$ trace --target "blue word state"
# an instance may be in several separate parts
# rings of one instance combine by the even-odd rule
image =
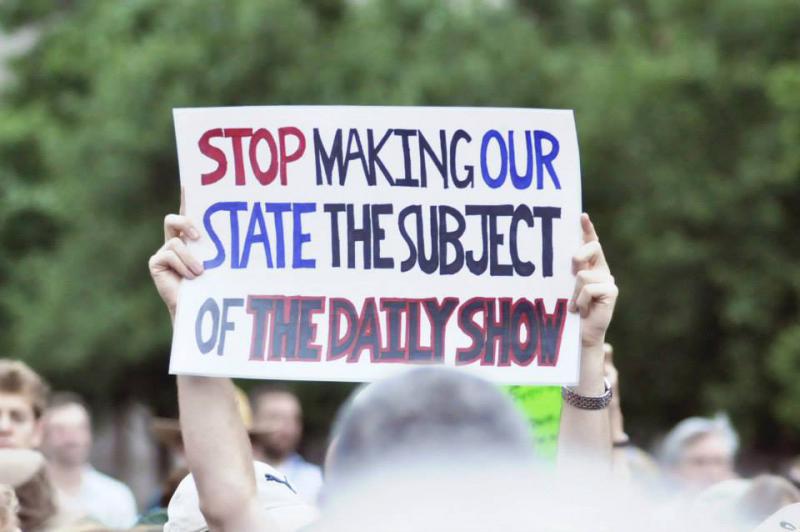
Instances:
[[[315,212],[317,208],[315,203],[259,202],[219,202],[211,205],[206,211],[203,218],[204,229],[215,246],[217,253],[215,257],[202,263],[205,269],[211,269],[223,266],[228,259],[231,269],[243,269],[248,267],[252,248],[256,246],[263,246],[267,268],[283,269],[287,267],[286,258],[286,226],[284,215],[291,216],[292,226],[289,244],[291,248],[291,269],[316,268],[316,260],[303,257],[303,245],[311,240],[311,235],[303,231],[303,215]],[[228,213],[230,241],[224,244],[214,223],[215,215]],[[246,216],[249,211],[249,218],[243,240],[240,234],[240,213]],[[271,242],[267,230],[267,223],[272,224],[275,243]],[[225,252],[230,249],[230,256]]]

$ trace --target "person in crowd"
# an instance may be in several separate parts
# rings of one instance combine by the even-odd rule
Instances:
[[[312,522],[317,517],[317,509],[298,495],[294,487],[285,475],[266,463],[254,461],[253,468],[256,484],[256,494],[259,504],[265,511],[266,516],[274,525],[273,531],[285,532],[298,530]],[[192,475],[190,474],[181,479],[169,503],[168,512],[168,519],[163,528],[165,532],[189,532],[204,530],[208,526],[201,512],[197,488]]]
[[[49,388],[46,382],[24,362],[0,358],[0,474],[12,475],[13,479],[0,480],[0,483],[12,485],[19,504],[18,517],[23,530],[37,530],[55,522],[63,522],[68,519],[58,508],[56,494],[44,464],[44,459],[40,453],[34,450],[42,443],[42,420],[49,394]]]
[[[179,419],[162,417],[152,419],[151,430],[156,439],[168,450],[172,462],[166,471],[169,471],[158,492],[145,512],[141,515],[137,524],[142,525],[165,525],[169,520],[168,507],[173,496],[179,486],[189,473],[186,463],[185,452],[181,435]],[[236,387],[235,394],[240,416],[252,439],[255,434],[253,430],[253,418],[251,406],[247,396],[240,388]]]
[[[25,531],[51,530],[57,526],[71,522],[74,516],[59,510],[56,503],[57,499],[54,489],[47,474],[44,457],[38,450],[18,448],[0,449],[0,484],[7,485],[14,489],[15,497],[18,502],[17,513],[20,528]]]
[[[698,494],[694,501],[691,510],[695,522],[705,523],[708,529],[746,532],[751,530],[771,515],[785,507],[800,502],[800,491],[784,478],[775,475],[763,474],[750,479],[728,479],[715,484]]]
[[[780,476],[768,474],[761,474],[750,480],[748,488],[736,505],[745,522],[748,522],[754,526],[782,508],[795,504],[800,502],[800,491],[788,481]]]
[[[0,448],[32,449],[38,447],[41,442],[42,432],[41,419],[46,406],[48,394],[48,386],[42,378],[23,362],[6,359],[0,359]]]
[[[414,396],[424,393],[438,401],[421,408],[419,401],[409,401],[411,409],[389,408],[384,402],[371,410],[377,412],[387,411],[387,417],[379,426],[393,427],[397,442],[387,455],[381,455],[378,448],[385,440],[360,419],[368,413],[363,398],[370,396],[397,404],[409,399],[408,395],[398,396],[390,391],[394,388],[404,389],[403,382],[410,373],[373,384],[350,402],[337,425],[332,453],[331,482],[345,484],[367,470],[368,465],[402,456],[420,463],[431,457],[423,446],[420,453],[408,448],[419,424],[435,429],[427,441],[434,443],[445,437],[455,445],[447,448],[449,456],[480,455],[479,443],[487,440],[522,450],[522,434],[526,435],[525,445],[530,453],[530,436],[524,421],[516,410],[516,422],[498,423],[496,437],[486,436],[487,426],[496,426],[493,417],[503,413],[493,410],[488,418],[479,401],[470,401],[470,394],[448,395],[436,389],[455,370],[425,369],[435,374],[428,377],[434,385],[414,389]],[[228,379],[179,375],[177,379],[182,432],[188,461],[197,488],[199,505],[209,527],[231,531],[277,530],[258,501],[251,448],[247,432],[237,413],[233,383]],[[559,469],[568,474],[582,474],[587,480],[594,473],[586,467],[588,458],[610,468],[611,444],[607,407],[612,394],[605,381],[603,346],[618,292],[592,223],[585,214],[580,217],[584,243],[572,258],[577,283],[568,309],[581,315],[581,367],[577,386],[563,389],[564,400],[558,451]],[[200,239],[200,233],[186,216],[170,215],[165,218],[165,244],[150,258],[149,267],[156,288],[174,320],[179,284],[184,277],[193,278],[203,273],[203,266],[189,251],[183,239]],[[434,473],[414,477],[419,485],[447,470],[439,466]],[[481,386],[471,381],[461,389],[476,390]],[[471,378],[457,372],[459,381]],[[444,391],[458,388],[457,382]],[[469,436],[457,439],[454,434]]]
[[[737,477],[734,468],[734,462],[739,443],[738,436],[726,416],[720,415],[713,418],[692,417],[679,422],[667,435],[662,442],[660,453],[660,460],[667,475],[677,490],[690,493],[702,490],[716,483]]]
[[[533,444],[530,428],[511,400],[490,383],[480,378],[442,367],[419,367],[366,386],[352,396],[339,412],[331,434],[332,444],[326,465],[327,482],[325,490],[327,499],[347,489],[355,482],[372,475],[386,464],[409,466],[434,455],[440,466],[446,461],[449,468],[458,463],[498,463],[508,458],[522,470],[534,463]]]
[[[297,451],[302,435],[302,408],[298,397],[288,388],[272,384],[256,388],[250,396],[253,410],[253,443],[255,457],[273,466],[287,476],[299,495],[311,502],[316,501],[322,485],[322,475],[320,467],[305,460]]]
[[[70,393],[61,393],[54,396],[44,415],[42,450],[48,459],[48,472],[58,491],[60,503],[63,508],[78,515],[84,515],[106,526],[116,528],[126,528],[135,524],[137,513],[135,500],[131,491],[125,484],[94,469],[88,461],[92,445],[92,428],[89,410],[80,397]]]

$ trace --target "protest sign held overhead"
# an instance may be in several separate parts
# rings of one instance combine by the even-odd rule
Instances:
[[[178,373],[270,379],[369,381],[411,365],[440,364],[461,367],[496,382],[513,384],[570,383],[577,379],[580,317],[566,311],[574,286],[570,257],[580,245],[581,188],[577,139],[572,111],[518,109],[388,107],[235,107],[174,110],[181,181],[186,200],[186,211],[203,235],[189,246],[206,270],[198,279],[182,282],[172,347],[171,372]]]

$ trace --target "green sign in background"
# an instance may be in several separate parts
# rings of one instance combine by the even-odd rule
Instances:
[[[548,460],[554,460],[556,455],[562,399],[560,387],[546,386],[507,386],[506,389],[530,423],[535,444],[536,453],[542,458]]]

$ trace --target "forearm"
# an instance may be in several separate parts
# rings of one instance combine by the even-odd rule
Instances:
[[[231,515],[243,512],[255,497],[255,483],[250,442],[237,407],[233,384],[230,379],[186,376],[177,376],[181,428],[187,460],[196,483],[202,510],[209,524],[221,527]]]
[[[594,410],[579,409],[564,401],[562,407],[558,449],[558,461],[559,469],[571,470],[575,468],[581,469],[587,465],[596,466],[602,469],[610,468],[611,449],[609,415],[608,409]],[[581,354],[581,368],[579,382],[573,390],[580,395],[594,397],[602,396],[605,391],[602,342],[595,346],[583,346]]]
[[[187,460],[198,491],[200,508],[211,530],[224,530],[228,532],[276,529],[271,525],[266,525],[266,519],[256,502],[256,487],[250,442],[237,407],[233,384],[229,379],[185,376],[177,376],[181,431]],[[204,272],[202,264],[187,248],[186,241],[199,239],[201,235],[189,218],[184,215],[183,198],[182,193],[180,215],[167,215],[164,220],[165,243],[147,262],[156,289],[165,304],[174,324],[180,285],[184,279],[193,279]]]

